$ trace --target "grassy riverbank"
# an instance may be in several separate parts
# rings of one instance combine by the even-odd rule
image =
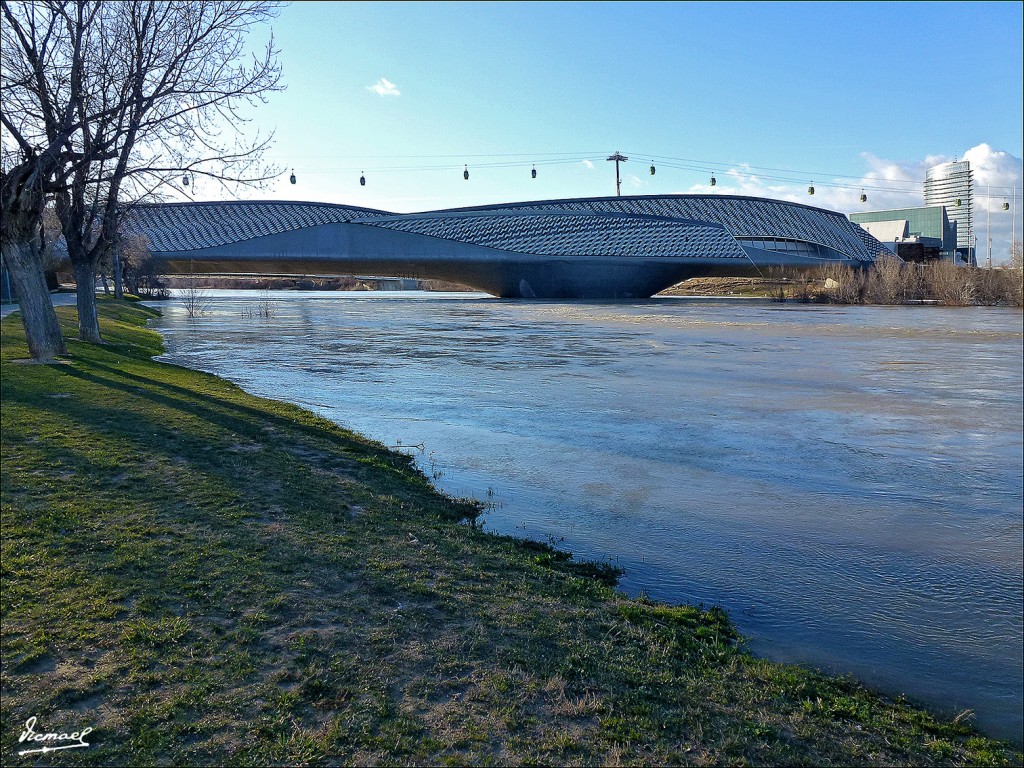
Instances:
[[[49,367],[19,363],[28,353],[17,317],[2,322],[2,757],[5,764],[35,763],[39,756],[19,757],[17,737],[28,717],[37,716],[37,732],[93,729],[89,746],[46,758],[63,764],[419,763],[694,764],[1016,764],[1022,754],[971,732],[966,720],[944,723],[908,705],[885,700],[853,683],[746,655],[724,613],[631,600],[611,590],[606,569],[580,564],[541,545],[492,536],[467,524],[477,506],[440,496],[405,458],[293,406],[250,396],[221,379],[151,360],[162,349],[159,335],[142,327],[154,311],[124,303],[100,302],[106,346],[69,341],[69,358]],[[61,308],[70,340],[74,309]]]

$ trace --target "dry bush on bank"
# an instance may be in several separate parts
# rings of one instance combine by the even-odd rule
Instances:
[[[969,273],[976,271],[963,267],[959,267],[950,262],[940,262],[928,267],[925,277],[926,286],[929,297],[949,306],[965,306],[975,303],[975,292],[974,283]]]
[[[1024,306],[1024,270],[1014,267],[995,269],[970,268],[943,262],[926,265],[905,262],[890,256],[881,256],[869,271],[856,271],[845,265],[831,264],[816,270],[813,290],[808,300],[842,304],[859,303],[894,305],[917,301],[933,301],[949,306],[985,305]]]
[[[976,303],[984,305],[995,305],[1003,302],[1010,286],[1010,281],[1005,270],[987,269],[977,269],[975,273],[973,282]]]
[[[1010,265],[1003,271],[1005,275],[1005,295],[1007,302],[1014,306],[1024,306],[1024,249],[1020,240],[1016,240],[1011,244],[1010,253]]]
[[[1013,306],[1024,307],[1024,270],[1018,269],[1007,270],[1008,274],[1008,283],[1007,296],[1008,300]]]
[[[863,302],[865,291],[865,276],[863,272],[842,264],[830,264],[819,269],[818,276],[823,285],[822,291],[825,300],[831,303],[851,304]]]
[[[866,299],[869,303],[890,305],[903,303],[907,300],[906,291],[906,275],[905,262],[895,257],[884,255],[875,260],[874,267],[868,275],[866,287]]]

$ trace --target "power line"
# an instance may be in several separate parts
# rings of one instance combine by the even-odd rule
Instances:
[[[529,168],[535,166],[573,165],[596,160],[605,152],[564,152],[514,153],[497,153],[378,155],[297,155],[289,158],[327,158],[339,160],[451,160],[460,162],[444,163],[407,163],[396,165],[367,165],[365,161],[359,164],[331,167],[298,167],[301,173],[314,175],[352,172],[385,173],[402,173],[448,171],[456,170],[468,160],[477,159],[472,164],[475,169]],[[703,174],[723,173],[727,176],[746,175],[759,180],[801,184],[811,181],[818,187],[900,193],[923,192],[924,180],[898,179],[874,179],[865,175],[860,176],[738,163],[729,163],[645,153],[629,152],[635,158],[642,158],[665,168]],[[1010,193],[1016,187],[991,185],[991,190],[1002,195]],[[836,179],[850,179],[852,183],[841,183]],[[817,181],[826,178],[831,181]]]
[[[528,153],[493,153],[475,154],[471,153],[449,154],[380,155],[370,154],[313,154],[289,155],[290,157],[313,158],[394,159],[428,159],[445,158],[460,159],[467,158],[512,157],[531,158],[547,156],[555,156],[563,158],[578,156],[582,159],[588,159],[604,153],[604,149],[588,152],[550,152]]]
[[[347,172],[364,170],[368,172],[401,172],[457,170],[461,162],[441,165],[372,166],[360,165],[342,166],[330,168],[315,168],[296,166],[300,171],[307,174]],[[538,160],[534,162],[511,161],[507,162],[475,163],[471,164],[473,168],[528,168],[532,165],[545,166],[572,164],[581,163],[580,159],[555,159],[551,160]],[[457,156],[463,158],[471,156]]]
[[[807,179],[820,177],[860,179],[865,177],[820,171],[808,171],[797,169],[753,165],[745,162],[718,162],[666,156],[650,155],[645,155],[641,153],[632,153],[636,155],[657,160],[661,164],[671,167],[673,162],[688,164],[683,167],[710,172],[725,167],[747,168],[751,169],[782,172],[792,174],[798,174],[802,177]],[[911,184],[924,183],[910,180],[891,179],[892,183],[904,183]]]

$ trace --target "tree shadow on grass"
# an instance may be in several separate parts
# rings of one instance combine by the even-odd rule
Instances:
[[[138,375],[110,365],[89,361],[87,366],[120,378],[137,382],[141,386],[133,386],[122,383],[113,378],[91,375],[82,370],[67,370],[67,374],[90,380],[102,386],[114,387],[133,395],[145,397],[168,407],[178,408],[213,424],[236,431],[240,426],[246,426],[252,435],[262,435],[268,426],[294,432],[335,445],[338,450],[394,460],[396,467],[409,465],[409,457],[392,451],[362,436],[345,429],[324,418],[293,405],[266,399],[246,393],[235,385],[207,374],[167,363],[151,363],[155,365],[168,366],[193,375],[207,377],[221,385],[236,388],[242,397],[256,399],[276,407],[292,410],[295,416],[284,416],[273,413],[270,409],[255,408],[211,393],[198,391],[157,379]],[[152,388],[158,388],[167,394],[162,395],[152,392]]]
[[[150,402],[126,414],[127,403],[117,410],[116,396],[97,395],[43,400],[27,387],[5,389],[4,400],[53,413],[58,419],[76,419],[83,425],[138,444],[141,452],[164,456],[169,462],[186,461],[198,472],[217,474],[218,480],[245,498],[253,495],[251,485],[284,487],[311,506],[321,506],[336,499],[339,488],[320,488],[321,482],[296,483],[296,476],[309,474],[305,467],[314,467],[312,480],[344,476],[357,483],[360,495],[391,496],[413,503],[441,518],[462,520],[476,516],[476,507],[446,498],[414,467],[412,458],[346,432],[334,424],[292,406],[266,401],[268,406],[295,409],[296,419],[137,375],[107,365],[85,362],[79,366],[63,368],[61,372],[83,383]],[[246,449],[260,450],[260,454],[245,454]],[[239,390],[240,397],[251,397]]]

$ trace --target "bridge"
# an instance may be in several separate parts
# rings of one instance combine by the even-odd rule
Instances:
[[[703,276],[762,276],[772,267],[806,268],[837,263],[857,267],[869,265],[885,250],[881,243],[840,213],[796,203],[742,196],[673,195],[587,198],[526,202],[406,214],[334,204],[291,201],[244,201],[139,205],[129,214],[128,229],[147,238],[152,254],[167,272],[233,274],[365,274],[455,282],[504,298],[645,298],[687,278]]]

